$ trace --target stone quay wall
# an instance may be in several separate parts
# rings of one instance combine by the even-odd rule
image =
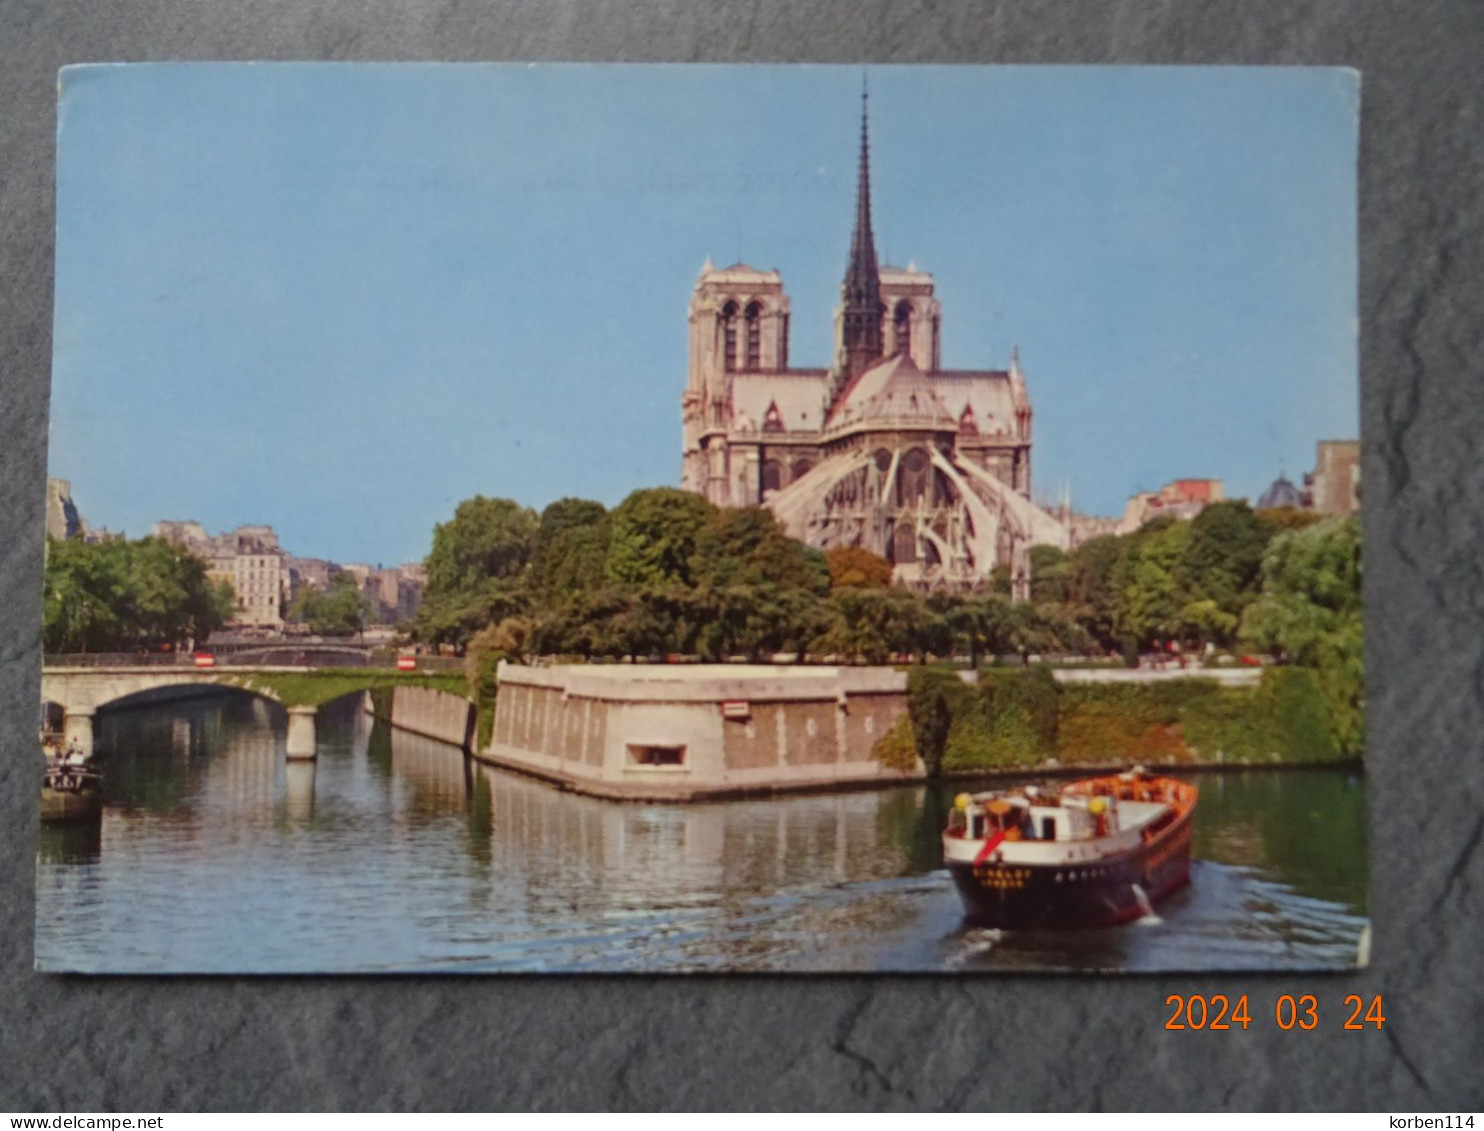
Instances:
[[[906,710],[906,674],[881,668],[743,666],[565,666],[533,668],[502,664],[492,740],[477,756],[489,762],[551,780],[583,793],[622,799],[675,801],[913,781],[922,776],[886,769],[871,756],[874,744]]]
[[[391,690],[391,713],[387,721],[396,728],[466,749],[470,748],[473,740],[475,707],[471,700],[438,689],[412,686],[394,686]],[[367,713],[374,713],[372,696],[368,694],[364,702]]]

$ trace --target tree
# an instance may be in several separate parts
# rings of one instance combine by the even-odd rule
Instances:
[[[971,667],[977,669],[982,655],[997,652],[1008,640],[1006,626],[1013,607],[1008,598],[994,594],[972,594],[962,598],[948,608],[946,614],[956,647],[961,647],[968,652]]]
[[[835,547],[827,552],[826,558],[831,588],[868,588],[883,589],[890,586],[893,572],[893,565],[884,558],[861,547]]]
[[[1175,636],[1180,630],[1180,612],[1189,600],[1189,588],[1182,569],[1182,561],[1189,538],[1190,524],[1162,517],[1154,520],[1127,537],[1113,572],[1116,599],[1114,624],[1118,632],[1143,644],[1154,638]]]
[[[1032,545],[1028,553],[1031,571],[1030,586],[1030,595],[1032,602],[1038,604],[1067,602],[1069,596],[1074,568],[1071,557],[1058,547],[1047,545]]]
[[[507,618],[526,614],[530,608],[529,596],[519,581],[491,578],[477,585],[451,591],[435,592],[425,595],[413,624],[413,634],[420,640],[463,647],[476,632],[489,625],[497,624]]]
[[[1080,624],[1105,648],[1115,648],[1119,642],[1117,627],[1117,589],[1114,573],[1123,551],[1124,539],[1114,535],[1104,535],[1092,539],[1077,547],[1070,556],[1070,569],[1067,581],[1067,605]]]
[[[1225,641],[1243,610],[1255,597],[1263,554],[1272,532],[1243,500],[1215,502],[1205,508],[1189,523],[1189,534],[1180,565],[1183,579],[1197,602],[1209,601],[1230,618],[1229,627],[1216,635]],[[1216,624],[1207,618],[1208,627],[1216,631]],[[1220,624],[1229,623],[1222,617]]]
[[[94,546],[72,538],[65,541],[49,541],[46,561],[43,609],[43,637],[45,650],[49,652],[85,652],[106,650],[122,637],[125,631],[125,584],[121,560],[122,548],[112,542]]]
[[[1259,520],[1267,529],[1270,535],[1305,528],[1323,520],[1324,516],[1316,512],[1292,506],[1261,509],[1255,512]]]
[[[847,587],[832,591],[823,606],[818,624],[821,630],[810,646],[810,652],[843,655],[847,660],[878,664],[887,662],[894,653],[922,653],[943,636],[939,625],[928,626],[927,609],[921,597],[902,589],[879,590]]]
[[[149,537],[132,542],[121,539],[92,544],[75,539],[49,542],[43,594],[43,646],[51,652],[127,650],[183,645],[187,641],[202,642],[229,618],[234,604],[230,584],[210,581],[207,563],[180,546]]]
[[[606,584],[606,569],[611,537],[611,524],[608,512],[601,504],[588,500],[564,498],[549,505],[541,514],[533,550],[531,573],[532,589],[545,601],[560,600],[583,591],[599,588]]]
[[[480,628],[525,611],[527,604],[522,585],[532,554],[538,526],[534,512],[509,500],[476,496],[459,504],[451,521],[435,526],[432,548],[425,562],[429,581],[413,628],[420,639],[462,645]]]
[[[1337,634],[1346,636],[1352,623],[1358,628],[1360,617],[1360,539],[1358,523],[1352,518],[1332,518],[1316,525],[1278,535],[1269,546],[1262,563],[1262,593],[1241,621],[1243,638],[1306,666],[1318,666],[1325,650]]]
[[[324,636],[352,636],[364,629],[370,606],[353,574],[340,571],[330,579],[327,589],[322,591],[312,586],[305,586],[297,596],[291,609],[291,618],[306,624],[313,634]]]
[[[1271,541],[1261,563],[1262,595],[1246,610],[1241,623],[1241,636],[1257,647],[1274,651],[1298,664],[1316,669],[1342,751],[1355,752],[1361,748],[1363,723],[1363,639],[1361,613],[1361,541],[1358,521],[1352,517],[1338,517],[1278,535]]]
[[[823,593],[830,582],[823,556],[787,535],[782,525],[772,512],[762,507],[718,508],[697,531],[690,572],[696,584],[715,586],[746,585],[769,585]]]
[[[451,521],[435,526],[432,549],[425,563],[428,576],[428,593],[435,594],[475,589],[489,579],[514,579],[521,575],[529,562],[537,529],[537,519],[533,512],[510,500],[476,496],[459,504]]]
[[[690,585],[694,582],[691,563],[696,551],[696,539],[701,529],[714,515],[716,508],[698,494],[673,488],[637,489],[612,511],[612,534],[607,560],[607,576],[610,583],[631,586],[647,586],[671,584]]]

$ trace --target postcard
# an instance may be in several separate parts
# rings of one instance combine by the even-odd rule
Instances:
[[[68,66],[59,84],[56,300],[44,611],[36,960],[42,971],[108,973],[645,972],[1107,972],[1348,969],[1367,960],[1356,280],[1358,75],[1338,68],[214,64]]]

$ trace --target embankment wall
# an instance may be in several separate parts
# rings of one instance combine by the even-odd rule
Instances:
[[[466,749],[470,749],[474,731],[475,706],[471,700],[438,689],[412,686],[396,686],[388,689],[389,695],[382,701],[391,709],[385,720],[396,728]],[[368,694],[365,701],[367,712],[377,714],[375,696]]]
[[[922,770],[906,773],[884,767],[871,756],[874,743],[906,709],[906,676],[892,669],[745,666],[643,667],[576,666],[537,668],[500,665],[498,703],[491,742],[476,755],[492,763],[554,780],[583,792],[615,798],[682,800],[917,780]]]

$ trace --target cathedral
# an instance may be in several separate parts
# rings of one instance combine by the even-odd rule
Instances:
[[[1038,543],[1068,548],[1071,538],[1065,515],[1053,516],[1031,502],[1032,407],[1016,355],[1006,370],[945,370],[940,367],[941,308],[930,273],[878,263],[871,222],[868,120],[863,92],[855,223],[835,323],[835,359],[830,368],[795,368],[788,365],[789,302],[780,273],[738,264],[719,270],[706,261],[689,306],[689,380],[682,400],[684,443],[682,486],[721,506],[766,505],[794,537],[821,549],[859,545],[892,561],[896,582],[925,590],[967,588],[983,582],[996,566],[1008,566],[1015,595],[1025,597],[1029,581],[1028,547]]]

